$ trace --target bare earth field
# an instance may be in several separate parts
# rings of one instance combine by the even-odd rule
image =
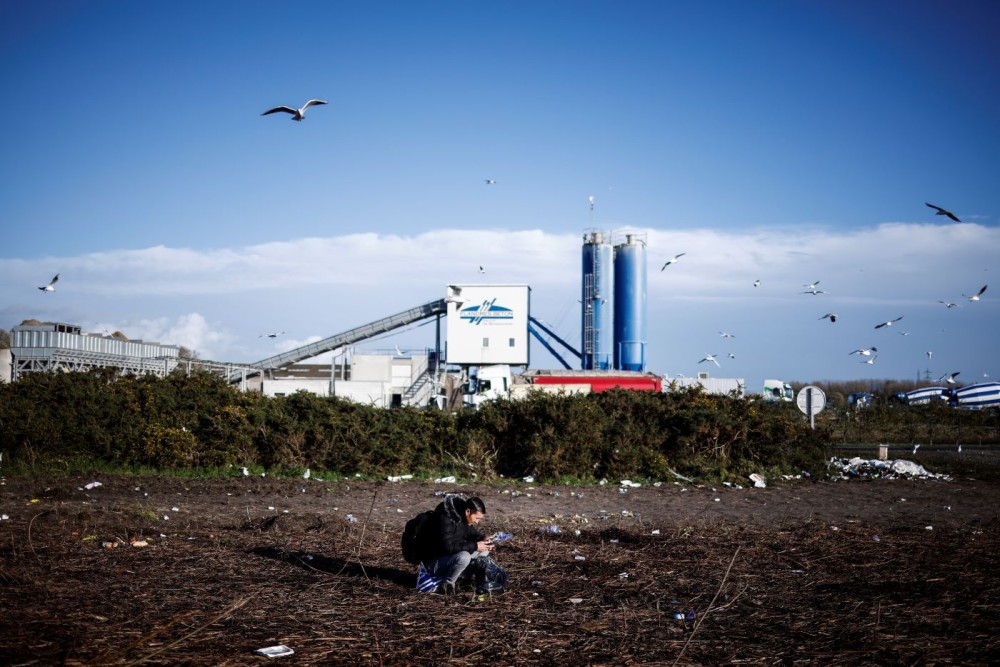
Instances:
[[[533,486],[523,483],[469,485],[256,478],[208,479],[142,478],[101,475],[6,478],[0,490],[0,594],[0,664],[92,665],[417,664],[425,665],[830,664],[983,665],[1000,663],[1000,585],[998,579],[1000,484],[962,478],[951,481],[899,480],[803,481],[743,489],[667,483],[657,488]],[[418,594],[414,589],[415,569],[400,557],[399,536],[405,519],[438,503],[444,490],[480,495],[488,507],[486,531],[505,530],[516,536],[494,552],[511,577],[508,591],[490,598]],[[253,650],[279,644],[290,646],[294,656],[261,658]],[[693,620],[674,620],[674,613],[694,612]]]

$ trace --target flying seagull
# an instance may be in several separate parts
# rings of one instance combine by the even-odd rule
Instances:
[[[461,287],[454,285],[448,285],[448,294],[446,298],[446,303],[457,303],[459,306],[465,302],[461,295],[462,291]]]
[[[870,365],[874,365],[875,361],[876,360],[878,355],[877,354],[872,356],[868,359],[861,362]]]
[[[716,364],[716,366],[721,367],[715,358],[713,354],[706,354],[706,356],[698,362],[699,364],[704,362],[709,361]]]
[[[496,180],[494,179],[485,179],[485,183],[488,185],[492,185],[496,184]]]
[[[860,349],[853,351],[848,354],[859,354],[863,356],[870,356],[873,352],[877,352],[876,346],[871,348],[866,348]]]
[[[823,320],[821,319],[828,319],[833,323],[837,321],[837,319],[838,315],[834,313],[828,313],[823,316],[817,319]]]
[[[970,302],[975,302],[980,301],[981,296],[986,290],[989,285],[984,285],[976,294],[972,295],[967,295],[963,294],[963,296],[967,298]]]
[[[755,287],[757,287],[760,285],[761,281],[760,279],[756,279],[753,283],[754,288]]]
[[[814,283],[801,285],[804,287],[808,289],[809,290],[816,290],[818,285],[821,281],[815,281]]]
[[[938,206],[926,202],[926,206],[930,207],[936,211],[936,215],[942,215],[946,216],[952,220],[956,222],[962,222],[955,214],[948,210]]]
[[[956,378],[961,372],[955,372],[953,373],[947,373],[938,378],[936,382],[941,382],[943,381],[948,384],[957,384]]]
[[[285,331],[281,331],[277,332],[271,332],[259,335],[259,337],[262,337],[275,338],[285,333]]]
[[[815,286],[812,286],[811,288],[805,291],[801,292],[801,294],[811,294],[816,295],[826,293],[822,290],[818,290]]]
[[[303,107],[296,109],[286,106],[280,106],[272,108],[262,113],[261,115],[266,115],[279,112],[289,113],[294,121],[303,121],[306,110],[313,106],[328,104],[326,101],[315,99],[310,99]]]
[[[57,273],[47,285],[43,286],[39,286],[38,289],[44,292],[55,292],[55,285],[59,279],[59,274]]]
[[[736,337],[732,334],[727,332],[721,331],[719,333],[722,338],[733,338]]]
[[[485,274],[486,270],[485,269],[482,265],[479,265],[478,270],[480,274]]]
[[[886,327],[890,327],[894,322],[901,320],[903,316],[901,316],[894,319],[875,325],[875,329]]]
[[[938,302],[943,304],[949,309],[955,307],[960,307],[960,305],[956,303],[940,300]]]
[[[661,272],[668,266],[678,261],[680,257],[684,256],[686,253],[682,252],[674,256],[665,262],[661,268]]]
[[[931,359],[933,355],[933,351],[928,351],[927,350],[926,355],[929,361]]]

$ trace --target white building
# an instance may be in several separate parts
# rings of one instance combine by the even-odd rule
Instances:
[[[355,354],[351,356],[349,366],[343,367],[338,366],[299,364],[273,371],[271,377],[265,377],[261,382],[261,392],[267,396],[287,396],[302,390],[320,396],[336,396],[360,403],[378,407],[425,406],[431,402],[434,392],[434,383],[428,368],[430,353],[410,354],[372,353],[368,354]]]

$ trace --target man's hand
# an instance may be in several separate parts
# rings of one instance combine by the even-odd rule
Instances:
[[[487,552],[492,551],[495,545],[488,539],[481,541],[477,542],[477,552]]]

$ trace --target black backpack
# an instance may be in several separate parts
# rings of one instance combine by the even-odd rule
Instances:
[[[422,528],[427,521],[433,514],[433,510],[428,510],[420,513],[406,522],[401,541],[401,548],[403,557],[408,563],[417,564],[421,562],[419,550],[419,535]]]

